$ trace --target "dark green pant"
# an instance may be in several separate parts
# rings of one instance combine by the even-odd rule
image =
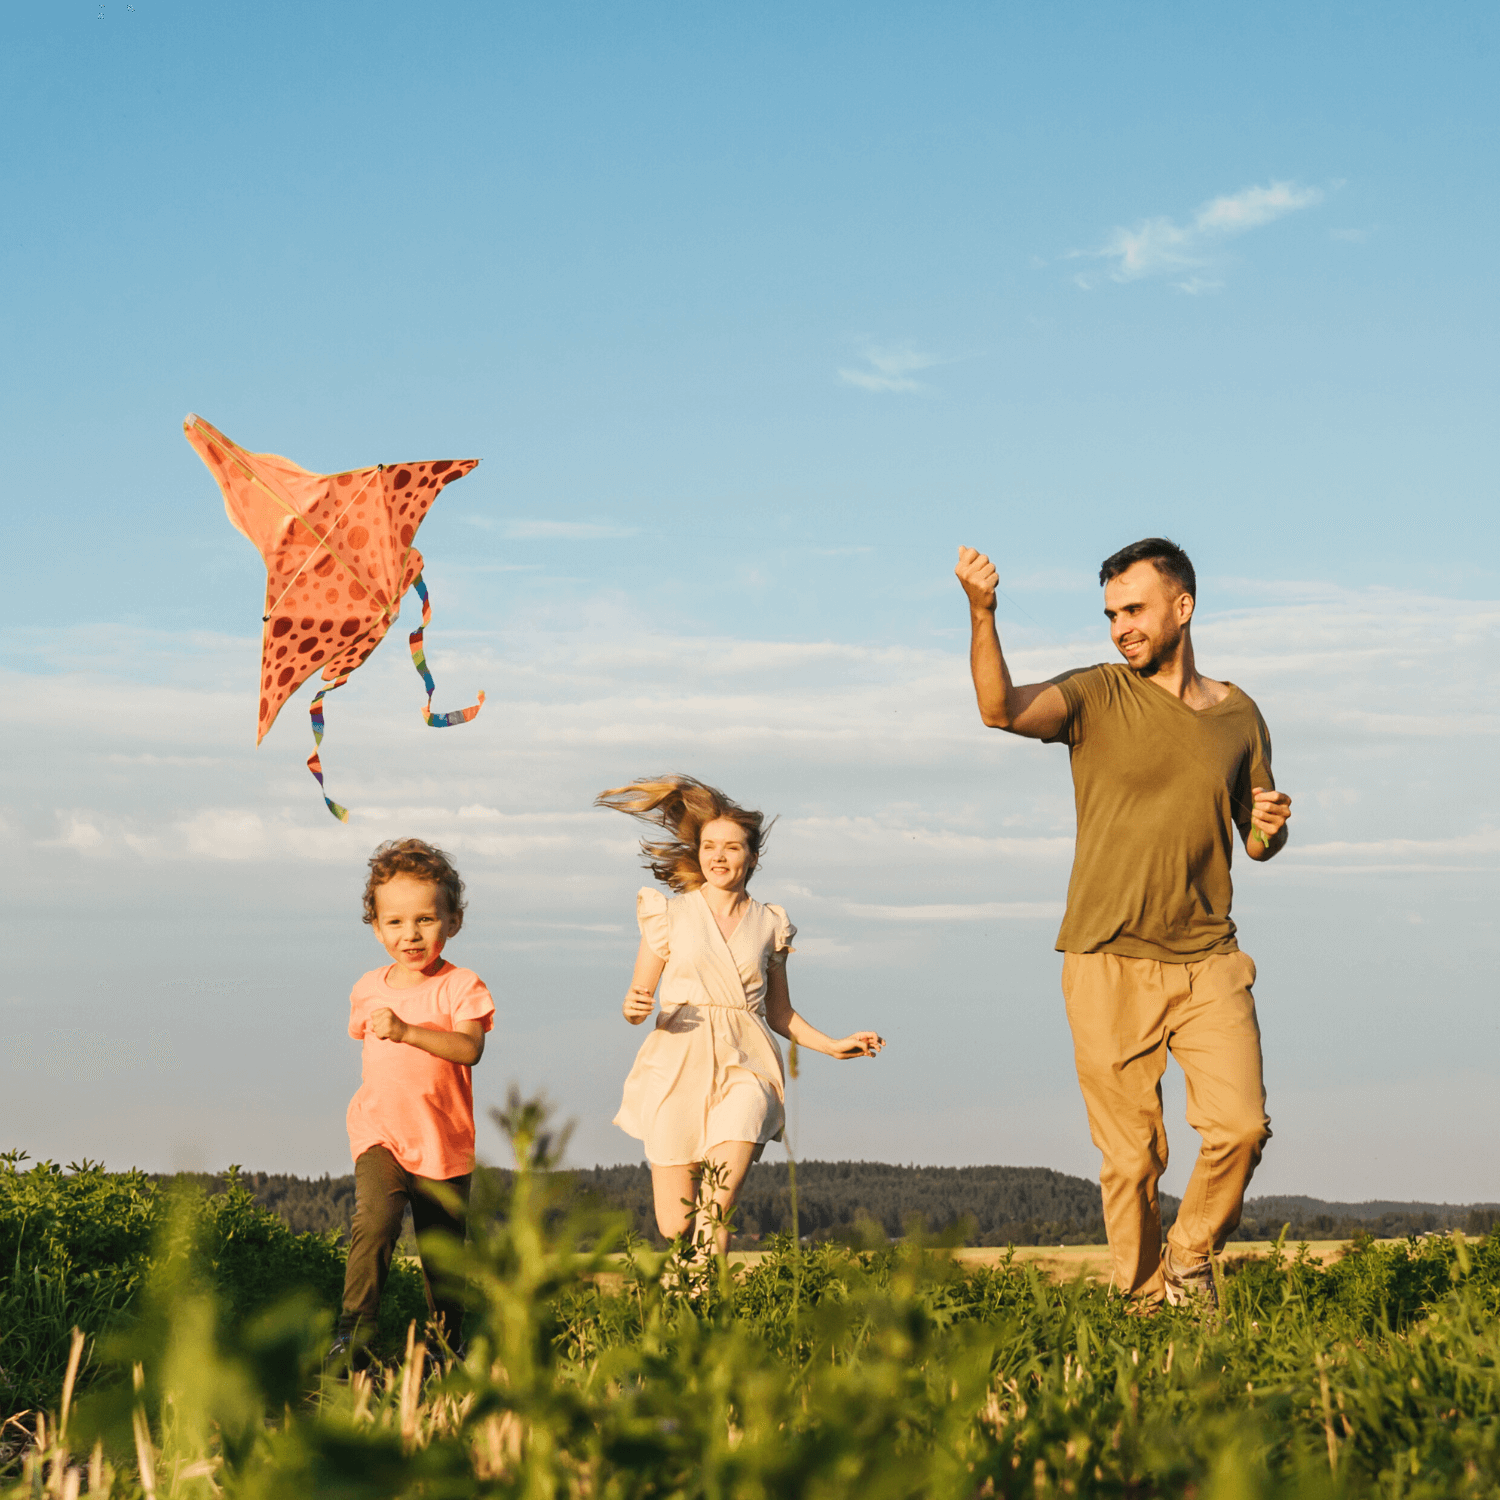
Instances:
[[[406,1209],[409,1203],[420,1253],[424,1236],[432,1232],[445,1233],[462,1242],[465,1235],[465,1214],[450,1212],[430,1191],[434,1186],[450,1189],[467,1206],[471,1179],[469,1175],[438,1181],[417,1176],[401,1166],[387,1148],[378,1146],[365,1151],[355,1163],[356,1205],[347,1264],[340,1333],[369,1337],[378,1323],[379,1306]],[[428,1308],[452,1348],[458,1344],[463,1308],[450,1297],[435,1295],[433,1271],[423,1253],[422,1270]]]

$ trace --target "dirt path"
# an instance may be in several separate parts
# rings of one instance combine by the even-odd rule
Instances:
[[[1016,1247],[1013,1252],[1016,1263],[1034,1265],[1042,1272],[1059,1280],[1071,1280],[1081,1276],[1094,1280],[1106,1280],[1109,1275],[1108,1249],[1103,1244],[1059,1247]],[[1011,1252],[1003,1247],[965,1247],[946,1252],[964,1265],[994,1266],[1002,1263]],[[1273,1242],[1236,1242],[1227,1247],[1222,1259],[1227,1269],[1238,1262],[1262,1258],[1272,1252]],[[1312,1259],[1325,1265],[1337,1258],[1349,1242],[1344,1240],[1309,1242],[1308,1249]],[[734,1251],[728,1256],[732,1266],[754,1266],[764,1259],[766,1251]],[[600,1285],[617,1291],[624,1280],[609,1271],[595,1278]],[[1297,1245],[1284,1246],[1288,1254],[1296,1254]]]

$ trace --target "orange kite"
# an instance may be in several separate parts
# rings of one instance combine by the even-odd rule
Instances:
[[[268,566],[257,741],[265,737],[286,700],[319,668],[326,683],[309,706],[316,748],[307,763],[322,788],[323,777],[319,753],[324,728],[323,697],[340,687],[380,642],[397,617],[403,595],[414,585],[423,604],[422,625],[409,636],[413,659],[428,691],[425,722],[436,728],[472,720],[485,700],[482,691],[475,706],[443,714],[432,713],[433,680],[424,660],[423,632],[431,617],[421,554],[411,545],[416,531],[439,491],[477,466],[478,460],[444,460],[372,467],[328,475],[312,473],[279,455],[247,452],[195,414],[184,420],[185,435],[218,482],[230,521],[254,544]],[[347,822],[348,810],[331,800],[324,790],[324,799],[333,815]]]

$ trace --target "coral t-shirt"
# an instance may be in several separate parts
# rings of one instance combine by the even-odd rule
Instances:
[[[452,1032],[461,1022],[478,1021],[487,1033],[493,1026],[494,1003],[486,986],[472,970],[449,965],[436,975],[411,988],[392,988],[387,982],[388,966],[368,972],[357,981],[351,993],[350,1036],[363,1041],[362,1083],[346,1113],[352,1159],[375,1146],[385,1146],[400,1164],[415,1175],[443,1181],[473,1170],[475,1134],[470,1067],[436,1057],[410,1044],[377,1038],[367,1030],[367,1020],[376,1009],[390,1008],[405,1024]]]

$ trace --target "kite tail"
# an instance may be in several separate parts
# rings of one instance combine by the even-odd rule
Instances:
[[[480,690],[475,706],[436,715],[432,710],[432,698],[435,692],[435,683],[426,663],[423,642],[424,631],[431,618],[430,600],[422,575],[418,574],[414,581],[414,586],[422,602],[422,624],[409,636],[410,648],[415,666],[422,678],[427,691],[427,707],[422,713],[428,727],[448,727],[472,720],[478,713],[485,700],[485,694]]]
[[[333,815],[342,822],[348,823],[348,810],[328,797],[326,792],[319,751],[325,730],[323,700],[328,694],[343,686],[348,679],[347,672],[330,686],[317,692],[310,706],[310,718],[316,747],[306,764],[318,782],[326,804]]]

